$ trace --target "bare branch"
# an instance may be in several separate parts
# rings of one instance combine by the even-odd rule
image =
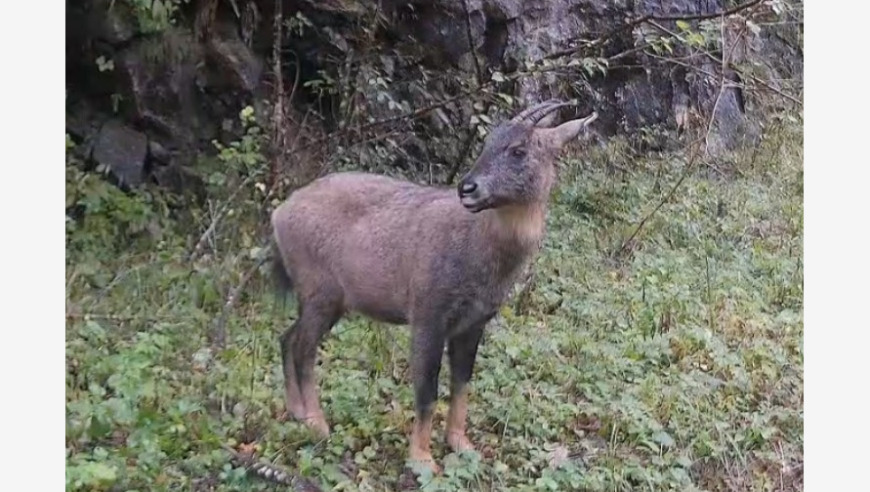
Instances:
[[[219,222],[229,210],[234,200],[256,177],[255,175],[248,175],[226,200],[223,205],[214,216],[209,226],[200,237],[189,257],[187,261],[193,261],[197,259],[208,241],[209,237],[213,234]]]
[[[679,178],[675,184],[656,206],[646,215],[642,219],[637,225],[633,231],[629,236],[622,244],[617,253],[620,254],[627,250],[637,236],[646,224],[675,194],[677,190],[682,184],[688,176],[691,170],[694,169],[698,154],[698,149],[699,145],[703,139],[698,139],[692,143],[693,149],[687,163],[682,172]]]
[[[224,348],[226,339],[226,325],[230,315],[247,284],[256,272],[270,258],[264,257],[259,260],[250,268],[245,272],[236,287],[231,290],[222,309],[221,314],[215,321],[211,334],[212,344],[218,348]]]
[[[720,17],[727,17],[738,13],[742,11],[753,7],[761,3],[764,0],[752,0],[729,9],[724,10],[719,12],[702,14],[679,15],[665,16],[660,16],[650,15],[645,17],[644,21],[648,20],[665,21],[674,21],[681,20],[685,21],[696,20],[705,20]]]

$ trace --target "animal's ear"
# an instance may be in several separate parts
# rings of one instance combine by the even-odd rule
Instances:
[[[550,137],[551,141],[555,147],[560,148],[570,141],[577,137],[586,127],[596,120],[598,116],[597,112],[594,112],[587,117],[568,121],[554,128],[548,129],[542,129],[538,131],[545,132]]]

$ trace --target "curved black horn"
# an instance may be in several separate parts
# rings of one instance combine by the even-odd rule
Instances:
[[[542,109],[552,105],[560,103],[559,99],[551,99],[546,101],[539,103],[524,110],[519,113],[513,118],[511,120],[512,123],[518,123],[524,121],[529,118],[532,114]]]
[[[513,123],[519,123],[525,121],[536,124],[542,119],[556,110],[568,106],[575,105],[575,102],[563,102],[557,99],[550,99],[524,110],[515,116],[511,121]]]

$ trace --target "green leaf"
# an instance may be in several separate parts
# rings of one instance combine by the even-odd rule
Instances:
[[[674,439],[665,431],[659,431],[652,434],[652,439],[657,443],[663,446],[668,447],[672,447],[675,443]]]
[[[498,93],[497,96],[504,100],[507,104],[512,105],[514,101],[513,97],[507,94],[502,93]]]

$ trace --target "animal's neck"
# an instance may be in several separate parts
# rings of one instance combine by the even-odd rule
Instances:
[[[501,207],[491,211],[486,217],[488,232],[494,235],[499,242],[505,242],[515,248],[515,252],[524,257],[533,253],[537,248],[544,235],[547,206],[545,202]]]

